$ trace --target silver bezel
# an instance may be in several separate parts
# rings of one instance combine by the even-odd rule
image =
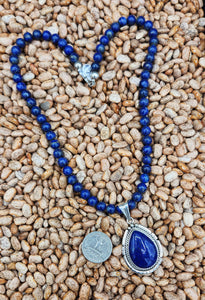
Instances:
[[[131,270],[139,274],[149,274],[155,271],[159,266],[161,264],[163,253],[162,247],[155,234],[145,227],[139,224],[133,224],[132,226],[128,227],[128,228],[125,232],[122,242],[122,252],[126,263]],[[131,236],[134,231],[139,231],[143,233],[154,242],[155,245],[157,250],[157,258],[156,262],[152,267],[148,268],[141,268],[136,266],[132,260],[130,256],[129,249],[129,245]]]

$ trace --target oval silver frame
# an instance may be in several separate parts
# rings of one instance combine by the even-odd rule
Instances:
[[[129,268],[136,273],[144,275],[149,274],[155,271],[159,266],[161,264],[163,253],[162,247],[156,235],[153,233],[147,228],[139,224],[134,224],[130,226],[129,226],[127,230],[125,231],[122,242],[122,253],[125,261]],[[157,259],[154,265],[149,268],[141,268],[135,265],[130,256],[129,249],[129,245],[132,234],[135,230],[141,232],[154,242],[155,245],[157,250]]]

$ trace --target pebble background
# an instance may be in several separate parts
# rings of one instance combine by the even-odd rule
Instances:
[[[205,40],[202,1],[173,0],[169,1],[141,0],[61,0],[28,0],[0,0],[0,250],[0,299],[23,300],[59,299],[68,300],[107,299],[120,300],[144,299],[167,300],[205,299],[205,137],[205,57],[204,46]],[[128,269],[121,255],[121,239],[128,224],[120,215],[107,216],[86,205],[85,201],[73,195],[72,188],[66,184],[66,178],[55,162],[48,144],[37,123],[17,91],[10,72],[9,56],[11,47],[17,38],[27,31],[31,32],[35,29],[48,30],[65,38],[72,44],[84,64],[91,61],[98,40],[111,23],[128,14],[141,15],[153,22],[159,33],[158,51],[150,81],[150,114],[154,150],[151,183],[143,199],[132,213],[133,217],[156,233],[163,247],[164,257],[161,266],[150,276],[139,276]],[[129,200],[138,181],[142,157],[139,126],[138,103],[138,91],[139,79],[148,43],[146,32],[133,26],[124,28],[110,44],[101,67],[100,78],[92,89],[85,84],[64,55],[50,43],[36,41],[26,47],[26,55],[22,55],[20,65],[29,89],[37,100],[58,136],[65,154],[80,182],[101,200],[114,204]],[[87,261],[82,254],[81,243],[87,233],[99,229],[112,238],[113,250],[111,257],[104,264],[94,264]]]

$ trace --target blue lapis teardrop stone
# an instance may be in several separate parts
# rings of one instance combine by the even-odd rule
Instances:
[[[147,236],[143,233],[139,231],[134,231],[131,236],[130,240],[129,247],[130,256],[135,265],[141,268],[149,268],[155,264],[157,260],[157,249],[153,241]]]

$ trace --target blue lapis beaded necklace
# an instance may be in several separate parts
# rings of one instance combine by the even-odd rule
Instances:
[[[124,235],[122,243],[122,250],[126,263],[134,272],[142,274],[147,274],[152,272],[157,269],[161,262],[162,252],[162,248],[156,236],[150,230],[139,224],[136,224],[130,215],[130,211],[136,207],[136,203],[140,201],[147,188],[151,168],[152,138],[149,136],[151,132],[149,125],[148,92],[150,72],[153,66],[158,42],[157,36],[158,32],[153,26],[153,23],[148,20],[146,22],[143,16],[136,17],[131,14],[128,18],[122,17],[116,22],[111,25],[110,29],[107,29],[104,34],[100,39],[100,43],[96,47],[96,52],[93,57],[94,63],[84,65],[79,61],[79,57],[71,45],[68,45],[65,39],[60,38],[58,34],[52,34],[48,31],[42,32],[34,29],[33,33],[26,32],[23,37],[16,40],[16,45],[11,48],[11,55],[9,59],[12,65],[10,69],[13,75],[13,79],[16,83],[16,87],[32,112],[30,113],[35,116],[50,145],[53,150],[53,154],[57,161],[59,167],[63,168],[63,174],[67,176],[67,183],[73,186],[73,191],[87,201],[88,205],[95,207],[98,211],[104,211],[109,214],[119,213],[125,216],[129,226]],[[149,41],[149,45],[148,50],[140,77],[141,77],[139,88],[139,110],[142,140],[143,145],[142,150],[143,155],[140,179],[140,183],[137,186],[137,191],[133,194],[131,199],[126,203],[121,204],[117,206],[100,201],[87,190],[83,187],[82,183],[78,182],[77,178],[64,155],[56,136],[45,116],[37,105],[36,101],[31,95],[20,73],[20,69],[18,65],[19,60],[19,56],[23,51],[26,45],[30,43],[34,40],[39,40],[50,41],[57,46],[69,57],[70,61],[78,71],[88,85],[92,87],[99,76],[100,63],[103,59],[103,54],[109,42],[120,29],[127,25],[129,26],[136,25],[148,31]]]

